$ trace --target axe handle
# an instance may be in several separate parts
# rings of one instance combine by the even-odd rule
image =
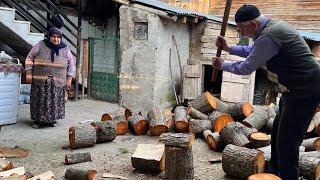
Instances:
[[[225,9],[224,11],[223,20],[220,32],[220,36],[225,36],[226,29],[228,21],[229,16],[232,3],[232,0],[227,0],[226,3]],[[211,82],[212,82],[216,81],[218,72],[220,70],[213,68],[212,76],[211,78]],[[220,57],[221,56],[222,48],[218,48],[216,53],[216,57]]]

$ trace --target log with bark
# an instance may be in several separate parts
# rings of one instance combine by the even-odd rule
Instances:
[[[6,171],[10,169],[14,168],[14,167],[13,163],[9,161],[4,159],[0,159],[0,171]]]
[[[300,175],[301,175],[311,180],[311,179],[318,180],[320,177],[320,160],[319,158],[302,156],[299,160],[299,171]]]
[[[111,121],[115,124],[116,128],[116,134],[118,135],[122,135],[126,134],[126,133],[128,129],[128,124],[127,119],[124,114],[118,115],[112,115],[106,114],[108,115],[103,115],[103,118],[102,116],[101,121]]]
[[[150,135],[153,136],[158,136],[163,133],[167,133],[169,130],[168,124],[170,124],[171,123],[167,121],[172,121],[172,117],[171,116],[166,114],[166,112],[158,108],[154,108],[147,113],[147,116],[150,122],[149,125]]]
[[[231,144],[239,146],[247,146],[250,142],[248,138],[248,137],[251,133],[256,132],[254,129],[251,129],[245,126],[238,122],[231,122],[223,128],[220,132],[220,137],[225,145],[230,144]]]
[[[86,170],[80,169],[70,168],[66,170],[65,174],[65,178],[71,180],[94,180],[95,176],[96,176],[97,172],[96,170]]]
[[[152,144],[138,144],[138,145],[134,153],[131,157],[131,162],[133,167],[137,170],[143,173],[146,173],[161,172],[164,170],[165,166],[165,161],[164,152],[165,146],[162,144],[158,145]]]
[[[219,115],[212,121],[212,128],[214,132],[220,132],[224,127],[230,123],[234,122],[232,116],[228,115],[230,114],[225,114],[223,113]],[[212,113],[211,116],[212,118]],[[218,114],[217,112],[216,114]]]
[[[259,151],[253,149],[249,149],[244,147],[234,146],[236,145],[228,144],[223,151],[222,156],[222,167],[225,173],[238,178],[243,178],[243,179],[247,178],[252,175],[255,174],[264,172],[265,168],[265,161],[263,153]]]
[[[79,163],[92,161],[91,156],[92,155],[88,152],[84,152],[86,153],[79,153],[69,154],[65,155],[65,164],[75,164]]]
[[[316,113],[313,118],[312,121],[315,127],[315,131],[319,136],[320,134],[320,111]]]
[[[243,124],[248,127],[257,129],[258,130],[262,129],[263,128],[267,125],[268,120],[275,117],[275,113],[273,109],[266,106],[256,106],[254,112],[242,121],[242,125]]]
[[[189,106],[187,111],[189,116],[190,116],[195,119],[201,119],[208,120],[208,115],[205,114],[190,106]]]
[[[272,132],[273,123],[275,119],[276,118],[269,118],[271,119],[267,120],[266,129],[267,132]]]
[[[212,94],[208,92],[204,92],[204,93],[195,98],[194,100],[190,102],[190,106],[205,114],[207,114],[211,112],[217,108],[217,98],[215,98]]]
[[[281,180],[281,178],[273,174],[265,173],[260,173],[256,174],[249,176],[247,180]]]
[[[103,121],[99,122],[92,122],[91,125],[96,129],[96,133],[97,137],[96,143],[102,143],[109,142],[113,141],[116,137],[116,126],[114,122],[110,121]]]
[[[256,149],[259,148],[264,147],[270,145],[271,140],[271,136],[268,135],[264,133],[258,132],[254,132],[256,133],[251,133],[249,136],[250,143],[249,143],[248,147]]]
[[[174,118],[176,130],[178,132],[186,132],[188,129],[188,123],[187,114],[187,110],[186,108],[182,106],[179,106],[175,108],[174,113]]]
[[[229,105],[225,112],[225,113],[229,114],[234,118],[241,121],[242,120],[250,115],[253,111],[253,106],[248,102],[240,102],[242,103],[232,104],[234,105]]]
[[[177,133],[176,134],[172,133],[165,133],[160,136],[159,141],[165,144],[165,179],[186,180],[192,180],[194,177],[193,158],[192,149],[192,145],[194,141],[195,138],[193,134]]]
[[[91,147],[95,145],[97,140],[96,129],[92,126],[89,124],[80,124],[82,125],[74,126],[69,128],[69,140],[71,149],[76,149],[80,148]]]
[[[214,151],[221,151],[224,147],[224,145],[220,137],[219,132],[215,132],[213,133],[209,130],[205,130],[203,133],[203,135],[210,149]]]
[[[147,133],[149,129],[149,121],[145,118],[140,115],[133,115],[128,118],[129,124],[129,128],[131,129],[134,134],[139,135],[143,135]]]
[[[197,137],[203,137],[203,131],[207,129],[211,130],[212,129],[212,125],[210,120],[191,119],[189,122],[189,133],[191,133],[195,135]]]
[[[312,138],[303,140],[302,144],[300,144],[306,148],[306,151],[316,151],[320,150],[320,137],[314,137],[316,138]]]
[[[299,152],[299,158],[306,157],[312,157],[320,159],[320,151],[309,151],[307,152]]]

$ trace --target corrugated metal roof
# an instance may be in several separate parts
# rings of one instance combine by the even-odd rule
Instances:
[[[308,40],[319,42],[320,42],[320,33],[313,32],[299,31],[299,32],[303,37],[304,38]]]

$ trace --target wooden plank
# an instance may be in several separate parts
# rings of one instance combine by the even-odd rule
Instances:
[[[201,94],[201,80],[200,76],[201,72],[200,65],[196,64],[197,65],[185,65],[183,71],[183,89],[182,96],[183,94],[183,99],[193,99],[197,97],[197,96]]]
[[[16,168],[5,171],[0,172],[0,177],[7,177],[13,174],[22,175],[24,175],[25,171],[24,167],[19,167],[17,168]]]

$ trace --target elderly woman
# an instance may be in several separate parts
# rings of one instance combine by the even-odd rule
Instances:
[[[64,119],[65,115],[65,92],[66,88],[70,88],[72,78],[75,72],[75,63],[70,50],[62,41],[62,33],[56,28],[51,28],[49,32],[49,38],[48,38],[37,43],[31,50],[27,56],[25,63],[26,77],[26,81],[31,84],[30,106],[31,118],[34,122],[32,126],[35,128],[39,128],[42,126],[50,126],[55,127],[58,119]]]

